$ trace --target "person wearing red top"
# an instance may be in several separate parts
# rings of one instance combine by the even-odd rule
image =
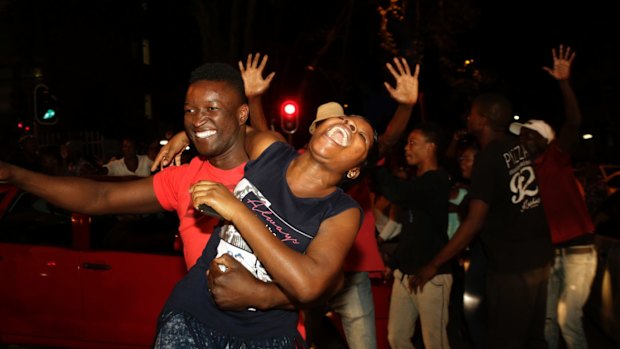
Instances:
[[[231,191],[243,176],[244,172],[245,161],[229,169],[221,169],[202,158],[194,157],[189,164],[169,167],[155,175],[153,181],[153,188],[161,206],[168,211],[176,211],[180,221],[178,230],[183,243],[183,252],[186,265],[188,270],[194,265],[204,249],[214,227],[220,220],[193,210],[189,189],[196,181],[207,179],[222,183]]]
[[[539,184],[540,194],[555,250],[555,256],[548,285],[547,308],[545,335],[549,348],[558,348],[560,330],[568,349],[588,348],[582,322],[582,308],[588,297],[596,269],[597,254],[593,244],[594,226],[590,216],[578,181],[575,177],[571,161],[571,147],[577,142],[581,116],[577,100],[569,82],[570,70],[575,54],[570,48],[560,45],[558,49],[552,49],[553,68],[543,68],[558,81],[562,95],[566,118],[556,139],[552,128],[545,121],[532,119],[524,123],[511,123],[510,131],[518,135],[527,150],[535,161],[535,169]]]
[[[0,178],[68,210],[94,215],[112,213],[123,214],[160,212],[164,210],[176,210],[180,221],[179,229],[183,237],[194,236],[201,238],[185,239],[185,258],[188,269],[195,263],[206,243],[207,237],[202,238],[201,230],[212,231],[213,220],[194,210],[189,199],[189,186],[199,179],[221,180],[231,189],[243,175],[243,167],[248,158],[245,148],[246,123],[249,112],[242,79],[238,71],[231,66],[218,63],[207,67],[201,76],[192,75],[186,95],[184,124],[187,130],[199,130],[191,140],[200,155],[192,163],[175,168],[166,168],[154,175],[131,181],[115,182],[104,182],[71,176],[48,176],[5,163],[0,162]],[[224,105],[224,96],[231,101]],[[167,200],[159,200],[161,195]]]

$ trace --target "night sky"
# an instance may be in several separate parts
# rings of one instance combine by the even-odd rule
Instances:
[[[474,0],[453,2],[397,1],[403,8],[403,22],[391,20],[388,27],[394,39],[393,52],[381,47],[385,42],[380,36],[378,6],[388,7],[389,1],[211,1],[146,1],[124,0],[84,1],[0,0],[0,86],[4,100],[0,104],[2,146],[20,135],[15,128],[16,120],[31,120],[31,90],[38,81],[48,84],[58,99],[61,119],[57,125],[39,128],[40,133],[76,130],[96,130],[113,140],[131,133],[147,141],[162,136],[167,129],[180,130],[182,126],[182,107],[187,78],[192,69],[207,61],[222,61],[234,64],[254,52],[269,53],[268,72],[276,71],[276,77],[264,100],[267,114],[275,118],[281,101],[288,97],[298,99],[302,108],[302,129],[294,136],[297,146],[305,141],[307,128],[319,104],[333,99],[349,105],[348,112],[366,115],[380,131],[395,108],[384,90],[383,80],[392,82],[384,65],[396,53],[422,65],[421,84],[423,103],[416,108],[412,123],[424,118],[439,122],[450,132],[464,126],[464,117],[470,97],[483,90],[499,90],[510,96],[517,112],[527,117],[543,118],[557,128],[563,118],[557,85],[541,67],[551,65],[551,48],[563,42],[577,51],[572,81],[584,113],[584,130],[595,133],[595,139],[585,146],[587,154],[603,161],[617,161],[619,132],[618,81],[620,73],[615,62],[618,51],[618,25],[610,2],[600,0],[568,4],[563,1],[541,1],[537,2]],[[142,38],[148,38],[150,45],[150,65],[142,64]],[[152,96],[152,118],[145,118],[143,99],[145,92]],[[474,59],[474,65],[461,70],[464,59]],[[37,68],[43,75],[38,79],[33,75]],[[482,77],[476,81],[474,71]]]

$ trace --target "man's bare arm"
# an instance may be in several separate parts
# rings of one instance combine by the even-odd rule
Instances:
[[[397,108],[392,118],[388,124],[384,132],[379,137],[379,153],[382,157],[387,150],[397,143],[405,130],[409,121],[414,107],[418,100],[419,92],[419,81],[418,77],[420,68],[419,64],[416,64],[413,74],[406,60],[407,59],[395,57],[392,64],[388,62],[386,66],[389,71],[395,79],[396,86],[392,87],[388,82],[384,82],[384,86],[390,95],[398,104]]]
[[[264,70],[268,60],[268,55],[264,55],[260,61],[261,53],[248,54],[245,67],[241,61],[238,62],[241,73],[244,83],[245,92],[248,99],[250,110],[250,124],[259,131],[268,131],[269,127],[266,118],[262,102],[262,96],[268,89],[272,80],[275,76],[275,72],[271,72],[267,77],[263,78]]]
[[[560,148],[565,151],[571,151],[573,147],[579,139],[579,130],[582,120],[582,114],[577,99],[570,82],[571,67],[575,57],[575,52],[568,46],[561,45],[556,49],[552,49],[553,63],[553,67],[543,67],[552,77],[556,79],[559,85],[563,103],[563,107],[565,112],[565,119],[563,124],[557,137],[557,143]]]
[[[4,162],[0,162],[0,180],[4,180],[40,197],[60,207],[77,212],[90,214],[125,213],[144,213],[157,212],[163,210],[156,198],[153,188],[152,177],[124,182],[101,182],[73,176],[66,177],[60,176],[51,176],[27,170]]]
[[[416,292],[423,289],[424,285],[436,275],[437,271],[441,266],[449,261],[467,246],[471,241],[475,237],[482,227],[488,211],[488,205],[483,201],[476,199],[472,199],[466,219],[462,222],[452,238],[435,256],[429,263],[422,268],[410,279],[412,291]]]

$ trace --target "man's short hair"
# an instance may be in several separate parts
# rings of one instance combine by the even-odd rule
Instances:
[[[214,63],[205,63],[191,72],[189,80],[189,83],[192,84],[197,81],[203,80],[214,81],[221,81],[226,82],[232,86],[239,94],[242,98],[243,103],[247,103],[247,98],[245,92],[243,79],[239,70],[228,64],[216,62]]]
[[[512,110],[512,106],[509,100],[503,95],[496,93],[485,93],[478,96],[474,101],[481,116],[485,117],[489,122],[491,129],[495,131],[505,131],[513,119]]]
[[[435,144],[435,154],[438,160],[442,157],[446,145],[445,136],[445,132],[442,126],[436,123],[428,121],[424,121],[417,124],[411,130],[419,130],[424,136],[428,142]]]

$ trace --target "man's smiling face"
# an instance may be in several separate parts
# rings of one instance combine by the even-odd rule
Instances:
[[[240,135],[244,131],[242,127],[247,115],[243,115],[245,105],[241,97],[227,82],[203,80],[199,80],[190,85],[186,94],[184,118],[184,124],[186,132],[199,154],[211,158],[223,155],[234,149]]]

